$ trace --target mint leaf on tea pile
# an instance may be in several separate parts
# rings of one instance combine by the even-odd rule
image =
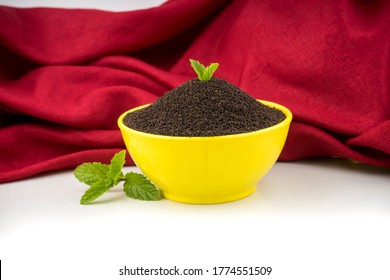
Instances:
[[[130,172],[125,175],[126,180],[124,184],[124,190],[127,196],[135,199],[151,201],[159,200],[161,199],[161,195],[159,191],[146,177],[141,174],[133,173],[135,172]]]
[[[125,180],[124,187],[125,193],[130,197],[143,200],[158,200],[162,198],[159,191],[144,175],[131,172],[124,176],[122,171],[125,161],[126,151],[122,150],[114,155],[109,165],[98,162],[86,163],[79,165],[74,171],[75,177],[80,181],[90,186],[90,188],[85,192],[80,201],[81,204],[87,204],[95,200],[120,182]]]
[[[198,75],[198,79],[202,81],[206,81],[210,80],[212,76],[217,69],[219,65],[218,63],[212,63],[208,66],[206,67],[198,61],[191,59],[190,58],[190,62],[192,67],[197,74]]]
[[[199,80],[202,80],[203,76],[203,74],[205,71],[205,66],[198,61],[191,59],[190,58],[190,62],[192,67],[198,76]]]
[[[217,63],[211,63],[210,65],[205,68],[204,74],[203,76],[206,81],[211,79],[211,78],[213,74],[217,69],[219,66],[219,64]]]

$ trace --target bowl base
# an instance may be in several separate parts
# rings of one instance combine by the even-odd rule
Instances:
[[[256,189],[256,185],[246,191],[226,196],[210,197],[204,196],[206,197],[190,197],[177,195],[165,192],[162,192],[162,194],[166,199],[177,202],[188,204],[218,204],[231,202],[239,200],[244,198],[254,193]]]

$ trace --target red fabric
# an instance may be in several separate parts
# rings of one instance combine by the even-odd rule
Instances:
[[[188,58],[199,59],[202,63],[219,62],[221,66],[215,74],[242,88],[255,97],[280,103],[292,109],[294,117],[289,136],[281,160],[292,160],[319,156],[348,158],[357,161],[375,165],[390,166],[390,1],[341,0],[337,1],[210,0],[174,0],[156,8],[127,12],[109,12],[96,10],[35,8],[23,9],[0,6],[0,182],[12,181],[50,170],[72,168],[85,161],[108,161],[113,154],[124,147],[116,122],[117,117],[126,110],[139,105],[152,102],[168,90],[195,76],[189,65]]]

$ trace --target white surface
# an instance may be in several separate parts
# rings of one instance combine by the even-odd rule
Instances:
[[[132,200],[125,197],[119,186],[108,193],[93,205],[81,206],[78,202],[86,187],[74,179],[71,171],[51,173],[20,181],[0,185],[0,253],[2,279],[131,279],[259,279],[254,276],[199,276],[153,277],[119,276],[119,269],[125,266],[133,268],[140,266],[147,268],[170,267],[211,269],[215,266],[272,266],[273,272],[263,279],[390,279],[389,261],[390,243],[390,170],[366,166],[358,166],[342,161],[309,161],[292,163],[278,163],[260,183],[257,192],[248,198],[233,203],[201,206],[180,204],[165,200],[157,202],[145,202]],[[0,0],[0,5],[27,7],[37,6],[95,8],[114,11],[131,10],[156,6],[165,1],[98,1]],[[126,167],[126,171],[138,169]]]
[[[62,0],[64,1],[58,0],[0,0],[0,5],[28,8],[31,7],[49,7],[72,8],[76,8],[99,9],[113,11],[122,11],[142,9],[158,6],[167,0]]]
[[[390,247],[390,170],[366,166],[359,166],[342,161],[306,161],[291,163],[277,163],[267,176],[260,182],[256,193],[245,199],[231,203],[216,205],[187,205],[164,200],[157,202],[145,202],[129,199],[123,193],[119,185],[92,205],[80,206],[79,200],[86,188],[74,178],[71,171],[46,174],[29,179],[0,185],[0,257],[3,261],[3,279],[122,279],[129,276],[119,276],[119,269],[124,267],[170,267],[211,269],[215,266],[273,266],[273,271],[267,279],[390,279],[388,266]],[[254,276],[239,277],[223,276],[219,279],[255,279]],[[188,279],[182,275],[163,279]],[[136,167],[126,167],[126,172],[132,170],[139,171]],[[213,276],[192,277],[208,279]],[[162,279],[157,276],[146,279]]]

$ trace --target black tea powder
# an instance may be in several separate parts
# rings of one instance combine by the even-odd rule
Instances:
[[[125,125],[132,129],[143,132],[160,135],[193,137],[229,135],[250,132],[266,128],[277,124],[283,121],[286,117],[281,110],[264,105],[239,88],[224,80],[214,77],[207,81],[201,81],[197,78],[189,81],[174,89],[166,93],[150,105],[142,109],[127,114],[123,121]]]

